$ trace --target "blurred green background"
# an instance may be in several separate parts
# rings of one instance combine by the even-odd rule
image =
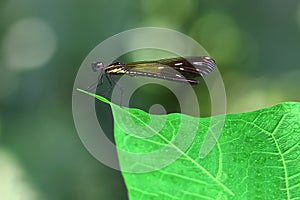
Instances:
[[[79,66],[88,53],[99,43],[108,37],[131,28],[147,26],[156,26],[174,29],[192,37],[203,45],[216,61],[225,83],[227,95],[227,109],[229,113],[249,111],[276,104],[285,101],[300,101],[299,84],[300,71],[299,64],[300,42],[300,2],[296,0],[284,1],[265,0],[259,1],[236,1],[232,0],[224,2],[188,0],[114,1],[110,0],[92,1],[70,1],[5,0],[0,3],[1,18],[0,71],[0,198],[4,200],[67,199],[126,199],[126,190],[120,173],[103,165],[93,158],[83,146],[76,132],[72,117],[71,100],[73,83]],[[112,135],[112,118],[109,112],[105,116],[106,131]],[[151,98],[135,96],[141,104],[153,103]],[[148,89],[149,94],[143,95],[154,96],[158,94]],[[172,107],[168,98],[167,104]],[[104,105],[103,109],[110,110]]]

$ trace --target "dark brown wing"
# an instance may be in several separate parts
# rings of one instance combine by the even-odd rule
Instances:
[[[195,57],[178,58],[170,59],[165,59],[157,61],[161,64],[169,66],[173,68],[182,74],[186,77],[196,77],[203,76],[209,73],[214,69],[216,64],[215,63],[213,59],[207,56],[199,56]]]
[[[128,70],[127,74],[134,76],[145,76],[158,78],[170,80],[177,81],[187,82],[196,84],[199,82],[193,79],[193,78],[197,77],[201,77],[207,74],[212,71],[215,67],[215,62],[210,57],[206,56],[200,56],[198,57],[176,58],[157,60],[159,61],[153,61],[137,62],[126,64],[126,67]]]
[[[126,65],[127,70],[126,73],[127,74],[131,76],[145,76],[150,77],[157,78],[174,81],[185,82],[189,83],[196,84],[199,82],[191,78],[187,78],[180,73],[174,69],[165,65],[160,64],[156,62],[148,62],[146,63],[138,63],[130,64]]]

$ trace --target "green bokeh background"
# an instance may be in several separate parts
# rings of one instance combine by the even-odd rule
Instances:
[[[300,101],[299,82],[300,72],[299,63],[300,41],[300,2],[296,0],[282,1],[265,0],[259,1],[239,1],[213,2],[192,0],[112,1],[105,0],[99,1],[70,1],[5,0],[0,2],[1,19],[0,24],[0,150],[0,198],[9,200],[20,199],[75,199],[126,199],[126,189],[120,173],[101,164],[90,155],[82,144],[77,134],[72,118],[71,99],[73,84],[77,71],[82,61],[95,46],[110,36],[129,29],[146,26],[154,26],[171,28],[192,37],[204,46],[217,63],[225,84],[227,95],[227,113],[249,111],[276,104],[285,101]],[[132,103],[139,106],[162,102],[167,105],[170,111],[175,103],[168,91],[157,92],[157,89],[146,88],[140,95],[136,94]],[[101,112],[106,114],[101,116],[105,131],[112,137],[112,117],[107,106],[98,105]]]

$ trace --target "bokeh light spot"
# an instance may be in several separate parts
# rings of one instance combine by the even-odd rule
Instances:
[[[235,22],[229,15],[222,13],[212,12],[214,13],[209,13],[201,17],[191,26],[190,33],[191,36],[198,41],[204,44],[209,51],[211,55],[213,55],[216,60],[220,61],[225,64],[232,63],[232,61],[236,61],[236,56],[241,49],[242,44],[241,37],[241,31]]]
[[[27,182],[24,172],[16,161],[14,157],[11,153],[6,150],[0,149],[0,175],[1,179],[0,184],[0,189],[1,199],[18,200],[20,199],[25,200],[31,200],[40,199],[40,195],[37,190],[35,190],[32,186],[28,180]]]
[[[41,19],[37,18],[26,18],[18,21],[10,27],[5,38],[4,39],[2,47],[6,64],[9,68],[21,70],[26,69],[30,69],[42,66],[48,62],[53,55],[56,49],[57,40],[55,32],[47,22]]]
[[[194,14],[195,6],[195,4],[193,0],[184,0],[186,1],[178,0],[167,0],[163,1],[159,0],[153,0],[151,1],[142,1],[142,9],[148,18],[153,18],[162,20],[172,22],[171,24],[181,24],[185,21],[192,15]]]

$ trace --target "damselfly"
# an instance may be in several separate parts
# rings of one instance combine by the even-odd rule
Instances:
[[[174,81],[193,84],[197,84],[200,82],[194,78],[201,77],[211,72],[215,68],[216,64],[212,58],[208,56],[197,56],[193,57],[180,57],[176,58],[164,59],[153,61],[146,61],[127,63],[118,62],[105,66],[103,62],[99,61],[92,63],[92,68],[95,72],[100,70],[100,73],[96,82],[87,89],[95,88],[100,81],[100,85],[103,81],[103,75],[105,75],[111,86],[116,82],[112,77],[112,75],[121,75],[125,74],[131,76],[143,76],[156,78]]]

